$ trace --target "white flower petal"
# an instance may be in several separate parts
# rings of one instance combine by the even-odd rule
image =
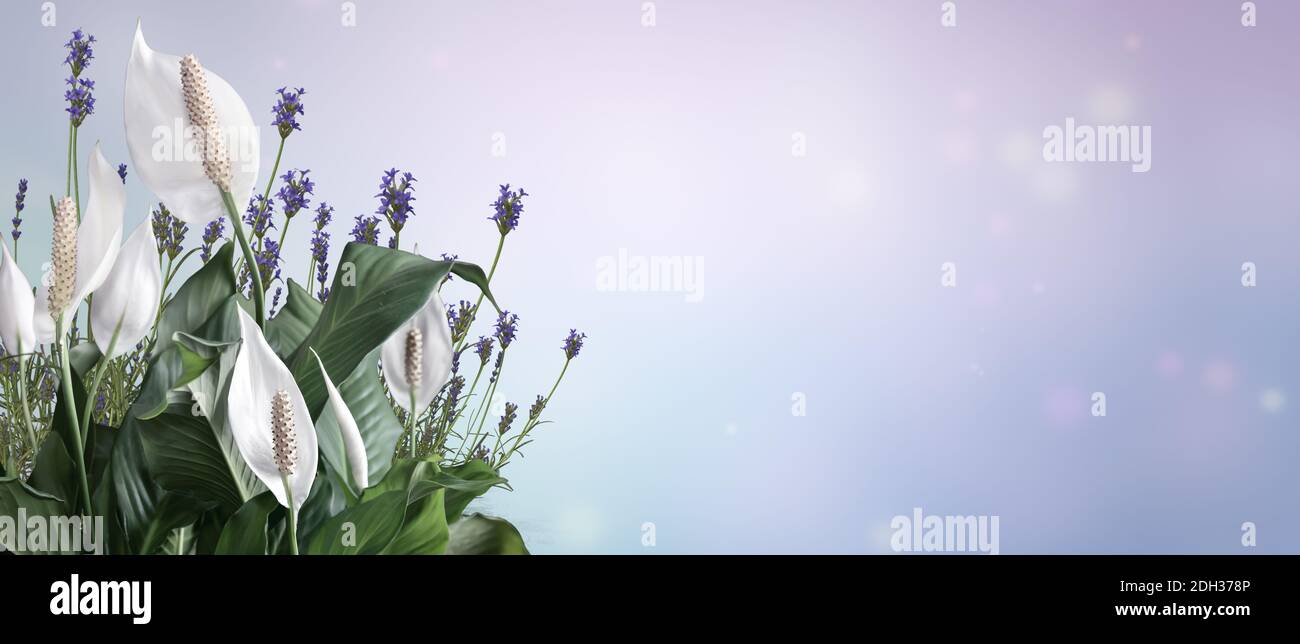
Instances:
[[[354,482],[359,490],[364,490],[369,487],[369,465],[364,442],[355,419],[338,390],[330,378],[318,354],[312,348],[312,353],[317,359],[329,397],[330,404],[341,433],[349,468]]]
[[[225,212],[219,191],[205,174],[195,137],[184,135],[190,125],[181,88],[180,57],[152,50],[145,41],[138,23],[127,69],[125,92],[125,128],[129,152],[138,178],[179,218],[194,227],[205,225]],[[213,72],[205,68],[208,87],[219,122],[225,135],[233,173],[230,190],[237,204],[245,203],[254,191],[260,158],[259,131],[246,105],[230,84]]]
[[[381,347],[381,359],[384,376],[395,400],[404,408],[410,408],[410,391],[405,374],[405,358],[407,336],[411,328],[417,328],[421,331],[423,342],[421,383],[416,395],[417,411],[422,411],[428,407],[449,378],[452,360],[452,340],[446,317],[446,310],[436,289],[425,305],[409,320],[399,327]]]
[[[0,302],[4,303],[0,311],[0,340],[8,353],[31,352],[36,347],[36,336],[33,324],[34,318],[34,298],[31,287],[22,271],[10,254],[6,243],[0,238]]]
[[[131,351],[151,330],[155,320],[162,287],[156,243],[152,234],[151,222],[147,217],[132,234],[123,247],[106,281],[95,292],[91,323],[95,339],[106,359],[111,359]],[[116,329],[117,339],[111,355],[106,351]]]
[[[241,308],[238,313],[241,327],[242,344],[232,372],[228,400],[227,421],[241,454],[252,470],[272,492],[282,506],[288,507],[280,472],[275,463],[271,423],[272,399],[279,390],[288,392],[293,405],[297,457],[293,474],[288,477],[296,511],[306,501],[316,475],[318,460],[317,436],[305,401],[289,370],[273,351],[254,321]]]

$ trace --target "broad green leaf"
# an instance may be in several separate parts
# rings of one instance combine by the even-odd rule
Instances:
[[[16,523],[20,507],[27,517],[40,516],[53,517],[66,515],[63,500],[31,487],[19,479],[11,477],[9,478],[0,478],[0,516],[14,518]],[[0,543],[7,551],[21,554],[33,551],[33,543],[23,550],[18,549],[17,525],[13,530],[0,528]],[[50,543],[42,546],[49,547]]]
[[[380,554],[391,543],[401,529],[405,515],[408,498],[407,490],[394,490],[353,506],[325,521],[313,531],[306,541],[304,552],[308,554]]]
[[[405,516],[401,529],[384,550],[382,554],[415,555],[430,555],[443,554],[448,544],[449,533],[444,502],[446,492],[443,488],[421,487],[413,487],[409,493]]]
[[[160,355],[172,346],[175,332],[193,332],[206,323],[225,302],[238,291],[232,261],[235,243],[229,242],[217,251],[209,261],[180,287],[165,309],[157,328],[157,343],[153,351],[154,355]]]
[[[76,468],[59,434],[55,432],[48,432],[35,461],[32,473],[27,483],[32,487],[64,501],[64,510],[69,514],[73,513],[80,495],[80,483]]]
[[[318,416],[327,400],[323,379],[315,359],[308,347],[314,348],[330,374],[350,374],[402,324],[417,312],[428,300],[434,289],[448,273],[452,262],[435,262],[410,253],[350,242],[344,249],[329,297],[314,328],[302,343],[291,362],[291,369],[313,417]]]
[[[516,528],[505,520],[474,513],[451,525],[450,530],[450,542],[445,553],[459,555],[525,555],[529,554],[522,537]]]
[[[102,355],[95,343],[89,342],[82,342],[70,348],[69,353],[71,358],[70,363],[76,373],[83,375],[89,373],[92,368],[98,363]]]
[[[281,507],[272,493],[268,491],[262,493],[248,501],[230,517],[222,530],[215,550],[215,554],[240,554],[257,555],[268,554],[268,521],[273,513]]]
[[[175,404],[154,419],[139,421],[145,454],[154,480],[164,489],[187,494],[200,500],[215,503],[225,512],[234,513],[247,501],[266,489],[244,461],[228,430],[214,428],[207,418],[193,415],[191,405]]]
[[[146,525],[135,554],[155,554],[166,545],[174,530],[194,523],[210,504],[200,504],[194,499],[177,493],[167,492],[162,495],[155,511]]]
[[[288,280],[287,299],[284,307],[265,325],[265,335],[268,342],[277,354],[286,361],[290,358],[315,326],[322,310],[323,305],[313,297],[295,281]]]
[[[483,269],[476,264],[456,261],[450,268],[451,272],[471,283],[478,287],[495,309],[500,313],[500,308],[496,302],[489,288],[487,275],[484,273]]]
[[[432,483],[447,488],[446,501],[447,518],[450,523],[458,521],[466,508],[472,501],[495,486],[505,484],[506,480],[482,460],[474,459],[466,463],[446,469],[431,479]]]

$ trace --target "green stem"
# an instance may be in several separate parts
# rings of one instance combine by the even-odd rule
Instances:
[[[69,125],[69,131],[67,149],[67,163],[65,175],[65,196],[72,196],[72,183],[73,161],[74,152],[73,151],[73,144],[75,127],[70,120]]]
[[[487,278],[487,284],[490,285],[498,265],[503,249],[505,238],[505,234],[501,234]],[[479,296],[470,314],[470,319],[474,319],[481,304],[484,298],[484,293],[480,292]],[[467,333],[455,349],[456,352],[463,348],[470,335]]]
[[[252,291],[257,323],[260,328],[264,326],[266,313],[265,308],[265,297],[259,268],[249,244],[231,194],[225,190],[221,191],[224,204],[231,220],[235,236],[239,244],[249,271],[252,283]]]
[[[68,346],[67,340],[64,328],[64,316],[60,315],[56,321],[56,336],[61,356],[60,365],[62,380],[63,392],[71,399],[64,401],[70,429],[73,435],[75,459],[81,486],[82,500],[87,515],[94,515],[93,508],[91,501],[84,455],[84,441],[79,429],[80,425],[78,421],[73,392]]]
[[[498,467],[503,466],[516,451],[523,440],[527,435],[538,423],[541,417],[539,413],[539,417],[527,423],[524,428],[516,438],[509,451],[504,453]],[[571,360],[567,357],[565,362],[559,375],[552,388],[544,400],[542,405],[543,413],[558,387],[567,370],[567,368]]]
[[[287,510],[289,522],[289,530],[290,552],[293,555],[299,555],[299,550],[297,536],[297,523],[298,517],[294,502],[292,489],[288,480],[288,476],[282,473],[281,477],[285,492],[287,503]]]
[[[78,218],[80,224],[81,212],[79,194],[79,170],[76,161],[78,150],[79,128],[75,126],[72,131],[72,159],[71,163],[75,202],[77,206]]]
[[[96,368],[91,388],[87,392],[87,399],[82,419],[81,432],[82,436],[89,436],[96,397],[104,375],[107,370],[119,336],[121,326],[120,321],[110,340],[107,348],[102,358]]]
[[[177,549],[176,555],[182,555],[186,554],[185,540],[186,528],[183,526],[178,528]]]
[[[39,450],[34,427],[31,420],[30,408],[27,395],[27,357],[23,353],[23,348],[20,343],[18,347],[19,378],[18,394],[22,411],[28,439],[32,447],[32,453],[36,454]]]
[[[257,215],[256,220],[260,220],[265,213],[271,201],[270,191],[273,186],[281,160],[286,140],[286,138],[282,137],[279,144],[276,157],[264,192],[265,199],[259,208]],[[281,244],[283,243],[283,233],[282,231]],[[260,237],[259,239],[259,250],[260,248]]]
[[[417,412],[416,409],[416,393],[413,387],[409,393],[409,399],[410,403],[408,417],[408,421],[410,436],[410,458],[416,459],[416,438],[415,429]]]

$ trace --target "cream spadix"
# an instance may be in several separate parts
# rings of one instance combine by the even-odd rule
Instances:
[[[281,505],[289,507],[284,480],[287,479],[295,512],[306,500],[315,478],[318,459],[318,443],[311,417],[302,395],[289,370],[271,348],[254,320],[242,308],[238,311],[242,343],[231,374],[226,418],[237,447],[250,468],[272,492]]]
[[[71,199],[65,199],[74,216],[70,219],[75,241],[75,271],[58,271],[58,257],[52,257],[51,280],[43,280],[35,302],[34,326],[38,341],[48,343],[54,340],[54,317],[75,311],[83,299],[102,285],[115,262],[122,242],[123,215],[126,197],[122,181],[102,153],[100,146],[96,143],[89,161],[89,192],[77,226],[75,208]],[[71,288],[67,293],[57,293],[61,306],[56,309],[50,307],[50,288],[54,285]],[[58,276],[75,273],[72,282],[59,282]],[[69,232],[57,230],[59,224],[56,217],[56,234]]]
[[[239,204],[250,198],[257,178],[260,155],[258,129],[244,101],[228,82],[213,72],[200,66],[194,56],[179,57],[150,49],[138,24],[125,79],[125,127],[129,153],[140,179],[180,219],[193,226],[202,226],[226,212],[216,185],[229,191]]]
[[[95,291],[94,306],[92,310],[91,328],[104,359],[112,359],[131,351],[152,329],[161,295],[162,281],[150,222],[147,218],[137,228],[123,246],[112,269],[103,285]]]
[[[365,490],[369,485],[369,464],[364,442],[355,419],[342,396],[330,378],[319,355],[312,348],[312,353],[317,359],[328,395],[331,408],[340,431],[352,479],[358,490]]]

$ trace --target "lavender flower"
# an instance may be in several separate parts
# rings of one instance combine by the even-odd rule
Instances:
[[[542,396],[538,395],[535,401],[529,410],[529,422],[531,423],[536,421],[540,417],[547,403],[546,399]]]
[[[328,256],[330,241],[330,233],[324,230],[332,218],[333,208],[323,201],[316,211],[315,222],[316,226],[311,241],[311,252],[313,264],[316,269],[315,279],[320,285],[318,297],[323,303],[327,297],[328,291],[327,285],[329,269]]]
[[[507,311],[502,311],[499,315],[498,319],[495,325],[495,336],[500,344],[503,351],[513,342],[517,331],[518,316]]]
[[[250,199],[243,219],[245,224],[250,227],[253,237],[258,239],[263,238],[269,229],[276,228],[272,220],[267,195],[256,195]]]
[[[117,168],[117,172],[123,184],[125,183],[128,172],[127,171],[127,167],[125,163],[121,163]]]
[[[501,417],[498,427],[498,432],[501,436],[507,433],[516,418],[518,406],[516,404],[507,402],[505,408],[505,412]]]
[[[15,196],[16,212],[14,217],[11,221],[13,227],[11,232],[12,236],[15,241],[20,238],[22,233],[20,229],[22,222],[21,214],[25,206],[25,196],[27,192],[28,184],[28,180],[24,178],[19,180],[18,185],[18,191]]]
[[[448,262],[454,262],[458,259],[458,255],[453,254],[441,253],[441,259]],[[450,272],[443,278],[442,284],[445,284],[453,280],[453,276]]]
[[[278,243],[272,240],[265,240],[265,246],[254,254],[254,258],[257,264],[263,288],[267,289],[273,281],[280,278],[280,248]]]
[[[95,85],[94,81],[87,79],[80,79],[73,76],[66,79],[65,83],[71,87],[65,91],[65,99],[69,105],[65,110],[69,115],[73,126],[78,127],[82,124],[87,116],[93,114],[95,99],[92,93]]]
[[[500,193],[497,200],[491,204],[494,209],[494,213],[489,219],[495,221],[501,234],[505,235],[517,228],[520,215],[525,207],[521,199],[529,195],[522,189],[511,191],[509,184],[499,185]]]
[[[225,219],[224,217],[218,217],[207,225],[204,231],[202,238],[201,260],[205,263],[211,259],[213,247],[217,241],[223,239]]]
[[[72,32],[72,38],[64,45],[69,51],[65,59],[64,63],[70,66],[73,76],[78,78],[83,70],[88,67],[93,57],[93,46],[96,41],[95,36],[86,34],[81,29],[77,29]]]
[[[285,139],[294,131],[301,129],[296,117],[304,112],[301,97],[305,92],[304,88],[291,89],[283,87],[277,90],[279,97],[273,109],[275,116],[273,123],[278,129],[281,137]]]
[[[157,209],[152,211],[151,225],[160,256],[165,254],[169,259],[174,260],[182,252],[184,238],[188,230],[188,225],[173,216],[164,204],[160,202]]]
[[[381,180],[380,192],[374,196],[380,197],[380,205],[375,213],[386,218],[394,235],[399,234],[409,217],[415,213],[411,204],[415,199],[412,193],[412,184],[417,181],[410,172],[402,173],[399,181],[398,175],[399,171],[394,168],[385,172]]]
[[[583,346],[583,342],[586,337],[586,333],[578,333],[575,329],[571,329],[570,333],[564,341],[563,349],[566,356],[566,360],[572,360],[578,355]]]
[[[461,300],[456,306],[447,306],[447,312],[448,324],[452,335],[453,345],[459,345],[467,334],[473,321],[473,305],[469,302],[465,300]]]
[[[380,220],[377,216],[356,215],[355,224],[351,232],[354,241],[358,243],[363,243],[371,245],[378,245],[379,241],[379,232],[378,227]]]
[[[493,350],[494,337],[489,336],[480,336],[474,347],[474,352],[479,356],[481,363],[481,367],[484,367],[491,358]]]
[[[291,219],[300,211],[309,205],[311,195],[314,189],[314,184],[308,176],[311,170],[289,170],[280,178],[285,184],[279,191],[277,195],[281,201],[286,219]]]

